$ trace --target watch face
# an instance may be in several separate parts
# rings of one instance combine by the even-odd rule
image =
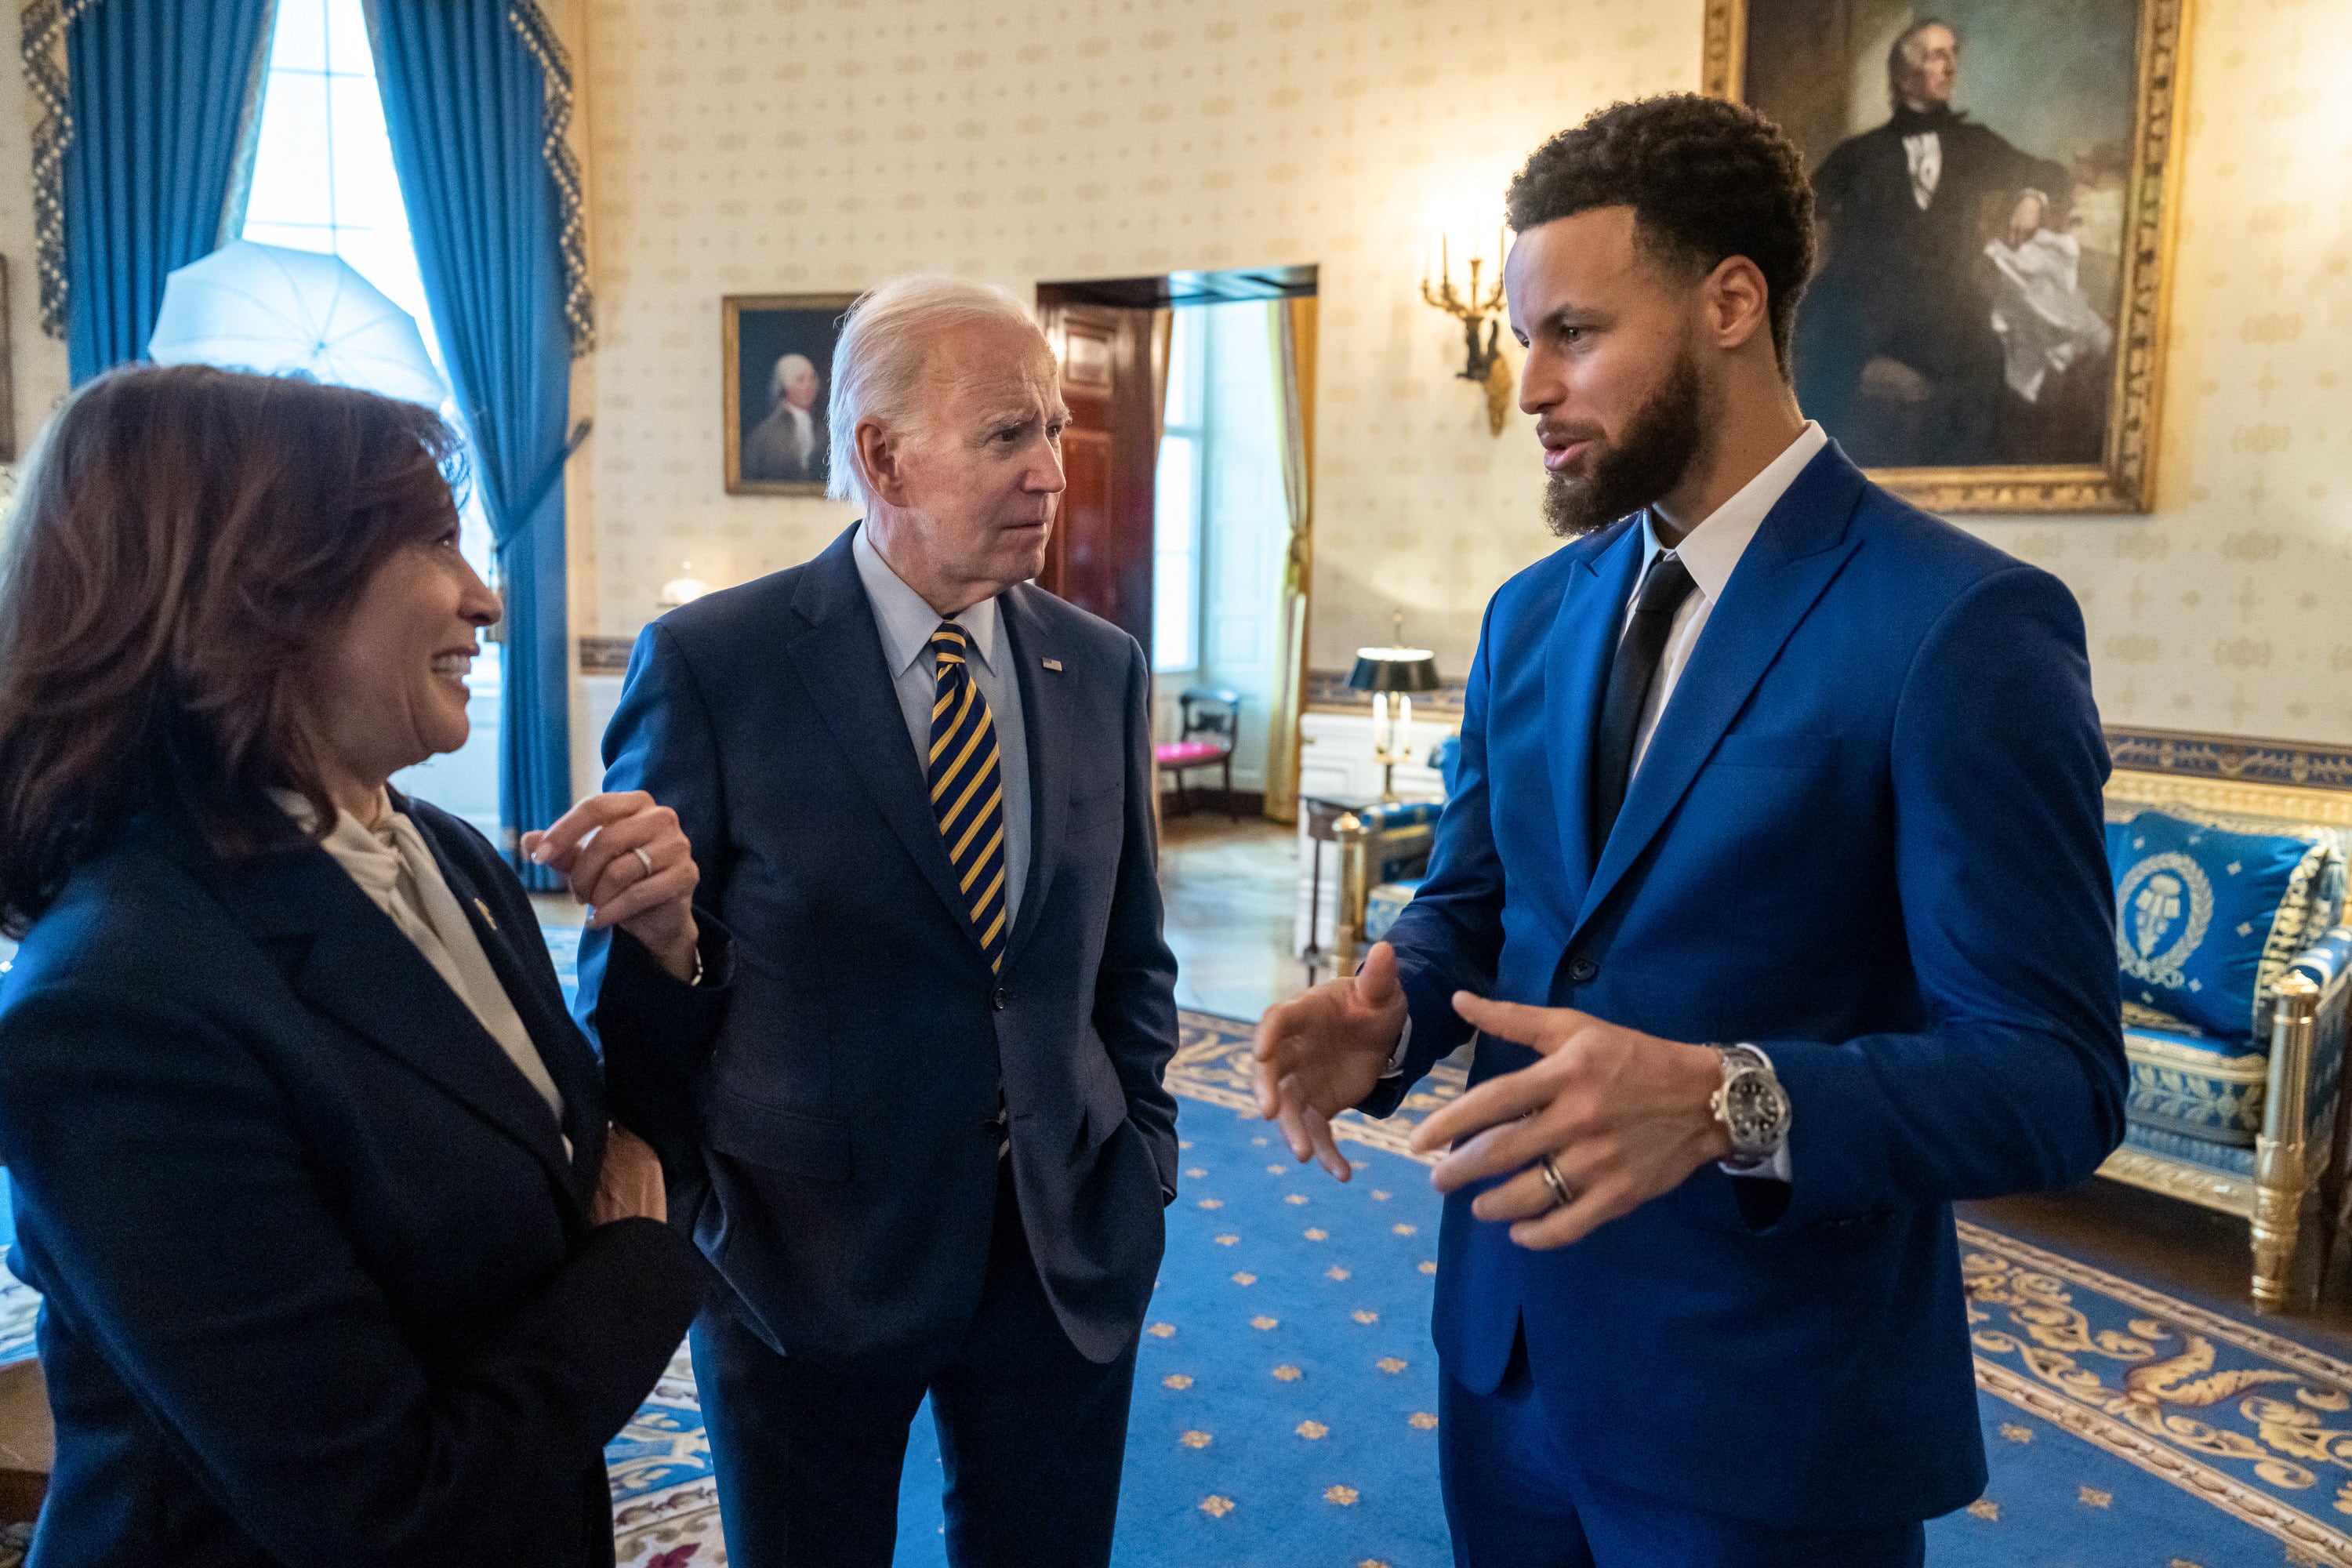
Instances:
[[[1735,1149],[1744,1154],[1765,1154],[1777,1147],[1785,1133],[1788,1112],[1786,1096],[1771,1076],[1759,1070],[1737,1073],[1724,1089],[1724,1117]]]

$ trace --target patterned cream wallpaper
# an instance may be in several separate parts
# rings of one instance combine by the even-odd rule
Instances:
[[[939,267],[998,282],[1028,299],[1036,281],[1272,263],[1319,263],[1323,298],[1313,663],[1334,666],[1402,609],[1451,674],[1466,668],[1484,601],[1504,576],[1544,552],[1536,444],[1522,421],[1490,437],[1476,389],[1457,382],[1459,330],[1417,299],[1426,224],[1472,193],[1494,193],[1535,142],[1609,100],[1697,83],[1699,0],[1568,0],[1548,5],[1387,0],[1153,5],[1141,0],[574,0],[555,8],[577,39],[603,347],[581,384],[597,428],[574,482],[577,629],[631,637],[680,565],[723,584],[807,558],[849,518],[824,501],[726,496],[720,476],[719,298],[728,292],[856,289],[898,271]],[[2352,437],[2352,132],[2339,93],[2352,68],[2352,0],[2209,0],[2192,37],[2185,213],[2157,515],[2146,520],[2062,518],[1972,522],[1990,539],[2063,575],[2085,602],[2101,701],[2111,721],[2352,742],[2352,475],[2338,474]]]

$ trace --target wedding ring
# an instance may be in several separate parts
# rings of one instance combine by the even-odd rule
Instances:
[[[1565,1207],[1573,1201],[1574,1194],[1556,1167],[1550,1155],[1547,1154],[1538,1162],[1540,1173],[1555,1199],[1555,1207]]]
[[[635,847],[632,851],[640,861],[645,870],[646,877],[651,878],[655,873],[655,868],[649,857],[643,847]]]

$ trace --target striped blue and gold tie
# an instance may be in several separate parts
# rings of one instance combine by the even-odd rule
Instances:
[[[931,802],[969,917],[993,971],[1001,971],[1007,931],[1006,884],[1002,773],[997,735],[989,706],[968,668],[969,641],[962,627],[950,620],[940,624],[929,643],[936,659],[936,688],[928,763]]]

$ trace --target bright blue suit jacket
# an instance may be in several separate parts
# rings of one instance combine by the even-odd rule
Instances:
[[[1467,687],[1457,786],[1441,819],[1428,880],[1391,931],[1413,1021],[1407,1068],[1365,1107],[1381,1113],[1470,1033],[1448,1001],[1456,988],[1587,1013],[1672,1040],[1760,1044],[1791,1098],[1793,1186],[1769,1206],[1709,1163],[1675,1190],[1560,1251],[1528,1252],[1469,1212],[1470,1190],[1447,1202],[1433,1331],[1447,1373],[1476,1392],[1497,1386],[1522,1329],[1540,1398],[1580,1463],[1637,1490],[1774,1524],[1864,1526],[1927,1518],[1971,1501],[1985,1481],[1950,1203],[2082,1181],[2121,1140],[2126,1076],[2100,793],[2108,770],[2076,603],[2059,581],[1889,496],[1830,446],[1798,475],[1742,558],[1681,676],[1607,842],[1589,842],[1587,799],[1596,721],[1621,616],[1643,563],[1638,516],[1571,543],[1508,582],[1492,600]],[[1530,1065],[1526,1047],[1481,1038],[1473,1081]]]

